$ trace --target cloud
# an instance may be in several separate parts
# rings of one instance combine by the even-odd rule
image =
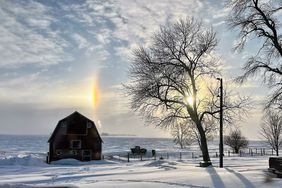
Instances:
[[[85,38],[79,34],[78,33],[74,33],[72,36],[76,43],[79,49],[85,48],[89,46],[89,44]]]
[[[222,21],[221,21],[211,24],[214,26],[212,27],[217,27],[222,25],[226,23],[224,20]]]
[[[28,0],[30,1],[11,3],[11,1],[5,1],[0,6],[1,21],[0,34],[7,37],[0,39],[0,56],[5,60],[0,62],[0,67],[17,67],[25,64],[54,65],[68,61],[75,61],[74,55],[78,49],[84,49],[83,54],[87,55],[94,50],[103,53],[105,60],[109,58],[108,54],[112,54],[125,61],[124,54],[128,54],[136,44],[141,43],[145,45],[150,42],[150,36],[162,25],[172,20],[182,17],[192,16],[203,17],[203,9],[207,3],[193,0],[183,1],[179,0],[175,1],[168,0],[160,1],[133,1],[129,0],[115,1],[97,1],[87,0],[84,2],[39,2]],[[217,11],[216,6],[209,6],[208,10],[214,14]],[[214,15],[217,19],[224,11],[220,14]],[[216,24],[223,24],[219,20]],[[17,57],[12,55],[17,53]],[[207,13],[204,17],[208,18]]]
[[[144,44],[149,43],[151,35],[158,29],[160,24],[165,24],[170,21],[181,17],[184,18],[188,16],[200,14],[204,4],[200,1],[195,1],[191,0],[187,1],[168,1],[170,0],[162,1],[133,1],[129,0],[115,1],[95,1],[87,0],[85,4],[72,6],[63,5],[65,10],[72,10],[76,16],[76,22],[85,23],[89,26],[88,31],[96,37],[97,41],[96,45],[102,45],[103,50],[110,52],[115,51],[114,55],[115,55],[125,61],[124,55],[129,53],[136,44]]]
[[[14,1],[2,1],[0,7],[0,35],[5,37],[0,37],[0,56],[1,58],[0,67],[18,67],[26,64],[49,65],[60,63],[70,58],[64,49],[68,46],[68,42],[61,38],[56,31],[51,30],[50,25],[57,20],[48,14],[50,10],[41,4],[33,1],[24,1],[20,2]]]

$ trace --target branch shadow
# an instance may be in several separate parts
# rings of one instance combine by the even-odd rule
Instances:
[[[214,186],[214,187],[219,188],[225,188],[226,186],[225,187],[224,183],[221,178],[217,173],[215,169],[213,168],[215,167],[207,167],[206,169],[210,176],[211,176],[212,182]]]
[[[225,168],[227,171],[233,174],[239,179],[241,180],[241,182],[246,186],[244,187],[251,188],[255,188],[255,186],[245,177],[241,174],[231,169],[227,168]]]

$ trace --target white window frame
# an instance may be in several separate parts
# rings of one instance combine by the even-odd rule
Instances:
[[[92,128],[92,123],[88,121],[87,122],[87,128]]]

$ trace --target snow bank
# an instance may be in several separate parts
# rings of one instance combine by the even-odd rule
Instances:
[[[37,156],[33,155],[20,155],[16,156],[11,156],[3,158],[0,158],[0,166],[36,166],[40,167],[45,166],[49,166],[42,157]],[[116,162],[106,160],[92,161],[84,162],[74,159],[61,159],[63,160],[53,161],[50,163],[53,165],[68,165],[72,166],[91,165],[96,165],[111,164],[115,164]]]
[[[8,157],[0,159],[0,166],[14,165],[29,166],[45,166],[47,165],[44,160],[40,158],[36,158],[35,156],[29,155],[21,156],[23,155],[17,155],[19,156],[9,157]]]

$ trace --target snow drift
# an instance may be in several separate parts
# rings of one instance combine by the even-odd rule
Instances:
[[[37,157],[30,155],[19,155],[17,156],[13,156],[7,157],[0,159],[0,166],[14,165],[27,166],[45,166],[47,165],[44,160],[45,159]]]

